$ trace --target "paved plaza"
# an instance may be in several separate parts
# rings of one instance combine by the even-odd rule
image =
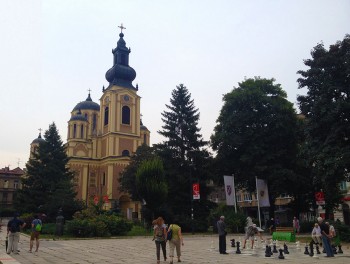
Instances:
[[[53,263],[57,264],[70,263],[74,264],[109,263],[128,263],[141,264],[156,263],[155,250],[155,245],[150,237],[141,237],[106,239],[59,240],[41,240],[39,253],[29,253],[29,237],[25,235],[21,235],[19,247],[20,251],[20,255],[8,255],[5,251],[5,239],[6,233],[5,228],[0,234],[0,262],[4,264],[40,264]],[[236,248],[230,248],[229,239],[240,239],[244,236],[227,236],[228,248],[228,255],[222,255],[218,253],[218,237],[214,235],[208,236],[185,234],[184,239],[184,245],[182,253],[182,263],[186,264],[211,263],[239,263],[246,264],[284,263],[296,263],[300,264],[305,263],[350,263],[350,252],[349,245],[343,245],[344,254],[339,254],[334,258],[326,258],[323,254],[316,258],[303,254],[304,250],[303,244],[298,251],[295,243],[288,243],[290,254],[285,256],[284,260],[277,259],[278,253],[269,258],[265,257],[263,245],[258,245],[258,248],[254,250],[243,250],[241,255],[235,254]],[[161,263],[167,263],[162,260]]]

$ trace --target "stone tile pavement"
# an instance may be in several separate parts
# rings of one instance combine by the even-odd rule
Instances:
[[[6,231],[0,232],[0,263],[7,264],[43,264],[51,263],[55,264],[70,263],[74,264],[109,263],[126,263],[141,264],[156,263],[155,250],[155,245],[150,237],[117,238],[111,239],[66,240],[41,240],[39,251],[40,252],[36,254],[28,252],[29,246],[29,236],[21,235],[19,247],[20,251],[20,255],[7,255],[5,251],[5,241]],[[306,264],[315,263],[327,263],[342,264],[349,263],[350,259],[350,252],[349,245],[343,246],[344,254],[338,255],[334,258],[327,258],[321,255],[317,259],[303,254],[304,249],[297,250],[295,243],[288,243],[290,254],[285,256],[284,260],[277,259],[277,254],[269,258],[265,257],[263,245],[259,245],[259,248],[255,250],[244,250],[241,255],[235,254],[236,248],[230,247],[229,242],[230,238],[241,239],[237,236],[227,236],[228,248],[228,255],[222,255],[218,253],[218,240],[217,236],[207,236],[184,234],[184,246],[182,249],[182,263],[186,264],[223,263],[221,264],[236,263],[249,264],[290,263]],[[161,260],[161,263],[167,263]]]

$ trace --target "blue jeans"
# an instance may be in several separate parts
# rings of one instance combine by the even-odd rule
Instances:
[[[330,241],[327,236],[323,235],[322,236],[322,240],[323,246],[326,251],[327,257],[334,257],[333,251],[330,244]]]

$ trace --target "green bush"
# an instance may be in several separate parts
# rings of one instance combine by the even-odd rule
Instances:
[[[338,236],[342,242],[350,242],[350,228],[349,226],[342,223],[336,221],[334,224],[334,225],[336,232],[336,236]]]
[[[218,207],[212,210],[211,211],[209,218],[211,223],[213,224],[213,228],[215,232],[217,232],[216,223],[220,216],[223,215],[225,216],[225,222],[228,229],[228,231],[230,231],[233,233],[240,233],[244,232],[244,228],[246,225],[246,215],[240,212],[235,213],[235,209],[224,204],[220,204]]]

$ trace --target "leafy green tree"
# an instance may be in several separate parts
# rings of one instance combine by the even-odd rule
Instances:
[[[142,144],[144,145],[139,146],[136,151],[134,155],[131,156],[130,162],[128,166],[122,171],[120,179],[120,190],[126,192],[130,194],[132,199],[135,200],[141,200],[141,197],[139,195],[135,184],[136,180],[136,173],[143,161],[150,160],[156,157],[155,153],[153,148],[146,145],[147,144]]]
[[[139,195],[145,202],[148,209],[152,212],[154,212],[162,206],[165,202],[167,197],[168,192],[168,188],[164,174],[164,170],[162,160],[156,156],[154,159],[148,160],[143,161],[137,170],[136,175],[136,185],[137,191]]]
[[[339,204],[341,196],[339,189],[339,183],[344,180],[349,175],[350,163],[350,97],[350,35],[346,35],[343,40],[329,47],[329,50],[325,49],[323,44],[319,44],[312,49],[311,54],[311,59],[304,60],[304,63],[309,69],[297,71],[301,76],[298,80],[299,88],[307,88],[307,94],[298,96],[298,101],[301,112],[306,117],[306,148],[308,151],[308,157],[309,165],[312,169],[314,184],[317,190],[321,189],[325,192],[326,208],[326,212],[327,216]]]
[[[297,149],[297,120],[295,111],[292,104],[286,99],[287,95],[280,85],[274,83],[275,79],[264,79],[257,77],[253,79],[246,79],[230,92],[223,97],[224,104],[217,120],[217,124],[211,137],[213,150],[217,151],[217,163],[220,164],[222,174],[228,175],[235,174],[237,182],[243,184],[251,190],[255,190],[255,177],[267,180],[270,198],[270,202],[273,206],[276,196],[281,193],[287,192],[289,187],[295,182],[295,175],[293,171],[293,165],[295,160]],[[271,211],[275,210],[272,205]]]
[[[194,214],[195,219],[203,219],[207,218],[199,214],[203,210],[194,210],[198,207],[208,208],[206,205],[201,206],[202,200],[206,200],[208,189],[206,185],[206,180],[211,177],[209,165],[211,161],[210,155],[205,148],[208,144],[202,137],[198,123],[200,115],[188,90],[182,83],[173,90],[169,105],[166,105],[167,110],[162,113],[162,119],[163,123],[162,130],[157,132],[166,138],[162,143],[155,145],[156,153],[163,159],[169,188],[169,193],[168,206],[177,219],[186,223],[190,223],[191,211],[192,189],[192,182],[200,182],[201,200],[193,202]]]
[[[22,212],[39,212],[46,213],[50,219],[55,217],[60,207],[63,211],[63,214],[70,219],[75,211],[81,209],[81,203],[75,199],[76,196],[75,187],[73,183],[73,173],[69,170],[67,165],[68,161],[65,148],[57,130],[54,122],[44,134],[45,141],[41,143],[37,149],[33,154],[33,158],[30,158],[26,165],[26,174],[22,181],[23,188],[18,191],[17,201],[15,201],[17,209]]]

